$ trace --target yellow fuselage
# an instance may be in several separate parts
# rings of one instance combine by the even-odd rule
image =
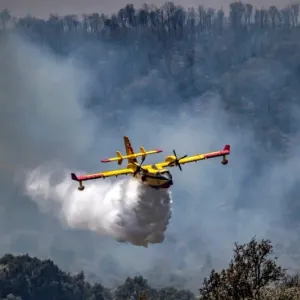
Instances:
[[[172,175],[168,171],[156,172],[158,171],[150,172],[142,171],[138,172],[135,177],[143,183],[146,184],[151,187],[157,189],[167,189],[172,185],[173,185]]]

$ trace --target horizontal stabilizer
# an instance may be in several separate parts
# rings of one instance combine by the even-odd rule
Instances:
[[[101,160],[102,163],[106,163],[116,161],[119,163],[117,164],[121,164],[124,159],[134,158],[139,157],[144,157],[148,155],[159,153],[163,151],[164,150],[158,149],[146,151],[145,150],[142,146],[141,148],[141,152],[136,153],[128,155],[124,155],[124,157],[119,151],[115,152],[117,153],[117,156],[115,157],[108,158]]]

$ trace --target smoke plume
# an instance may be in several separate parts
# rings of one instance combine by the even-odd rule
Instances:
[[[134,179],[127,179],[118,181],[114,183],[93,183],[86,188],[83,193],[76,190],[70,179],[70,175],[67,173],[61,182],[55,183],[55,179],[59,172],[43,166],[29,172],[26,181],[26,191],[28,196],[32,199],[44,210],[50,211],[61,218],[64,223],[73,228],[78,228],[95,231],[99,234],[104,235],[108,235],[119,241],[131,243],[138,246],[143,246],[147,247],[149,243],[161,243],[164,239],[164,234],[171,216],[171,201],[170,192],[163,190],[155,190],[141,183]]]
[[[15,35],[0,39],[0,184],[1,192],[0,215],[1,251],[23,253],[53,258],[63,269],[96,274],[107,287],[119,285],[127,277],[142,273],[154,287],[170,285],[189,288],[196,292],[203,278],[212,267],[224,267],[232,255],[232,245],[235,241],[246,242],[253,236],[270,238],[279,254],[283,266],[288,268],[297,265],[300,240],[296,229],[299,225],[299,111],[283,100],[280,108],[272,107],[272,111],[277,111],[274,123],[264,107],[264,96],[279,92],[291,76],[289,69],[279,58],[253,58],[239,68],[213,79],[224,92],[214,89],[198,95],[192,88],[183,98],[178,91],[178,83],[166,75],[167,64],[162,59],[155,70],[149,62],[148,50],[132,47],[111,47],[107,44],[85,45],[78,55],[62,59],[46,49],[42,49]],[[228,143],[233,147],[228,166],[223,167],[217,159],[183,166],[183,173],[173,168],[172,204],[170,194],[151,190],[133,180],[101,180],[88,182],[83,192],[77,191],[77,184],[70,179],[70,172],[93,172],[104,171],[99,159],[113,155],[117,149],[124,153],[123,135],[130,136],[133,147],[143,146],[148,149],[162,148],[165,153],[147,158],[147,163],[160,161],[174,149],[179,156],[218,150]],[[208,57],[205,64],[195,61],[195,86],[203,86],[204,68],[215,65],[215,57]],[[271,137],[281,134],[277,128],[292,127],[294,135],[286,136],[287,144],[284,151],[273,145]],[[271,147],[266,151],[259,142],[258,135],[269,138]],[[222,106],[224,93],[231,100],[229,109]],[[147,249],[130,245],[141,245],[147,242],[156,243]],[[89,66],[85,65],[79,55],[88,57]],[[236,94],[238,90],[245,96],[245,104]],[[299,96],[298,89],[290,88],[290,93]],[[228,110],[241,107],[239,115]],[[264,129],[269,127],[270,135],[262,135]],[[128,241],[127,245],[116,241]]]

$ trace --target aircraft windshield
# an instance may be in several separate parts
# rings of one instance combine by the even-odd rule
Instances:
[[[163,171],[159,173],[156,174],[158,175],[165,179],[172,179],[172,178],[171,174],[167,171]]]
[[[155,170],[157,170],[156,174],[158,175],[162,175],[164,177],[169,177],[171,176],[168,170],[166,169],[161,169],[163,170],[158,169],[156,165],[154,164],[153,163],[152,168]]]
[[[168,175],[169,173],[169,171],[167,170],[164,170],[157,172],[157,174],[162,175],[163,174],[164,175]]]

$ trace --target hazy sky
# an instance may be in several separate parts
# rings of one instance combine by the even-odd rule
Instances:
[[[66,44],[75,46],[69,58],[56,55],[20,37],[10,36],[0,38],[0,253],[25,253],[42,258],[50,257],[63,269],[69,271],[85,270],[86,274],[93,273],[107,286],[123,281],[128,276],[144,274],[152,285],[182,285],[195,291],[199,288],[204,271],[227,264],[231,256],[233,241],[246,242],[253,236],[269,238],[284,256],[279,256],[284,267],[289,269],[298,267],[300,244],[298,222],[299,218],[298,193],[300,178],[299,111],[289,102],[266,107],[265,96],[284,97],[294,103],[299,99],[299,89],[289,84],[299,60],[300,46],[293,42],[294,50],[288,56],[280,51],[286,44],[277,42],[265,57],[253,57],[240,66],[216,77],[207,78],[202,75],[214,73],[216,50],[233,41],[212,41],[209,55],[197,44],[194,72],[195,78],[194,85],[200,92],[186,85],[189,79],[181,54],[190,48],[184,46],[165,60],[149,61],[149,53],[162,54],[149,38],[141,47],[116,47],[107,43],[84,43],[82,47],[75,43],[81,39],[70,37]],[[76,230],[65,222],[57,222],[62,216],[69,221],[68,215],[51,208],[61,203],[66,204],[56,194],[67,191],[58,176],[53,183],[37,186],[48,195],[55,196],[55,201],[36,201],[36,197],[26,195],[24,189],[24,170],[46,165],[53,166],[54,172],[57,164],[69,174],[73,171],[96,172],[115,167],[100,165],[100,159],[112,156],[117,149],[123,151],[122,135],[130,136],[134,149],[142,145],[147,149],[162,148],[165,152],[159,156],[149,157],[149,163],[161,159],[175,148],[179,156],[220,149],[226,143],[233,145],[229,165],[223,168],[217,159],[183,167],[183,172],[172,169],[175,184],[172,190],[172,217],[166,231],[166,239],[162,244],[151,245],[148,249],[120,243],[89,230]],[[93,185],[88,182],[81,202],[103,205],[106,196],[90,197]],[[271,160],[264,157],[278,154],[278,148],[272,148],[278,140],[286,142],[285,159]],[[238,55],[253,53],[260,44],[255,39],[247,44],[247,50],[239,50]],[[77,202],[67,201],[77,213],[80,226],[86,225],[82,218],[84,210],[78,209]],[[263,128],[270,139],[262,145],[258,140],[263,135],[258,129]],[[77,192],[76,185],[69,179],[70,193]],[[237,92],[245,96],[236,107],[231,106],[238,102]],[[93,183],[99,187],[111,181],[106,180]],[[230,99],[229,109],[224,109],[225,99]],[[72,11],[66,5],[60,14]],[[219,83],[210,90],[210,82]],[[185,94],[177,92],[181,85]],[[284,134],[291,127],[292,135]],[[169,78],[169,66],[174,77]],[[242,113],[228,114],[231,110]],[[224,67],[222,60],[217,67]],[[91,109],[84,109],[87,102]],[[226,98],[218,94],[219,89]]]
[[[150,4],[160,5],[166,2],[165,0],[153,0],[149,1],[131,0],[133,1],[125,0],[50,0],[0,0],[0,9],[8,8],[14,15],[21,16],[28,14],[40,17],[47,17],[50,13],[67,14],[73,13],[78,14],[94,12],[96,11],[106,13],[110,13],[124,6],[129,2],[133,3],[138,8],[142,3],[146,2]],[[213,7],[227,7],[231,0],[174,0],[175,3],[184,5],[185,7],[196,6],[201,4]],[[292,2],[297,2],[290,0],[250,0],[248,1],[242,1],[256,5],[269,6],[274,4],[281,7]]]

